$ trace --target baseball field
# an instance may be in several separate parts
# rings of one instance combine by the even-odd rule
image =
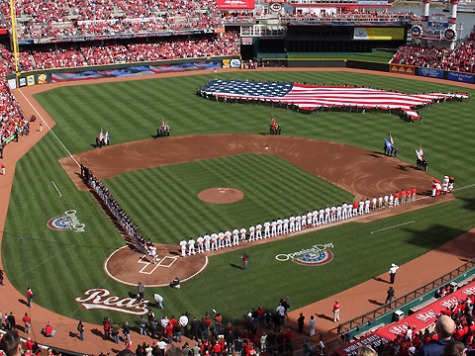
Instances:
[[[135,293],[135,287],[112,280],[103,266],[113,252],[125,245],[125,240],[89,192],[78,188],[59,161],[70,154],[78,158],[86,151],[102,149],[92,147],[100,128],[110,133],[112,144],[99,153],[123,168],[120,174],[103,173],[103,181],[146,238],[158,243],[178,246],[180,240],[237,227],[245,227],[280,217],[303,213],[354,199],[352,193],[276,155],[255,152],[196,160],[133,170],[129,159],[140,161],[143,157],[130,155],[126,146],[113,157],[106,154],[115,146],[144,140],[161,141],[195,135],[263,135],[273,114],[282,125],[284,136],[333,142],[353,146],[378,157],[382,151],[383,141],[390,131],[398,147],[398,160],[411,165],[415,162],[415,149],[422,145],[429,162],[426,191],[430,189],[430,176],[441,179],[445,174],[455,177],[456,199],[364,223],[353,221],[291,237],[210,256],[205,270],[183,283],[180,291],[165,287],[147,287],[145,298],[150,300],[155,292],[162,294],[167,314],[177,315],[186,311],[199,317],[213,309],[220,310],[226,320],[237,321],[249,310],[260,305],[274,310],[280,297],[289,297],[292,309],[304,306],[352,287],[385,272],[392,261],[401,265],[451,240],[475,226],[475,147],[473,143],[475,102],[469,101],[437,104],[419,111],[424,122],[408,123],[397,116],[384,113],[361,114],[338,112],[307,114],[262,105],[244,105],[209,101],[195,95],[196,89],[214,78],[283,81],[366,86],[410,93],[433,92],[467,92],[474,96],[475,90],[448,85],[368,74],[332,71],[318,72],[285,72],[236,71],[235,72],[58,87],[35,95],[34,99],[56,122],[54,128],[18,162],[2,244],[3,266],[12,284],[21,292],[30,287],[36,292],[35,302],[61,315],[98,324],[107,315],[120,322],[138,317],[119,312],[85,309],[76,299],[85,297],[85,292],[95,288],[107,289],[114,296],[125,298]],[[333,244],[333,261],[318,268],[277,261],[275,256],[329,243]],[[198,192],[211,187],[231,187],[244,191],[244,199],[232,204],[209,204],[197,199]],[[73,210],[84,231],[51,229],[47,222]],[[369,174],[364,178],[367,191],[392,193],[395,186],[379,181],[377,186]],[[163,118],[172,128],[172,137],[156,139],[152,137]],[[180,156],[180,146],[175,151],[159,147],[150,154],[165,161],[169,155]],[[246,273],[240,268],[243,251],[250,255],[250,270]],[[320,151],[301,152],[304,158],[319,160]],[[127,262],[120,266],[125,270],[140,270],[139,265]],[[285,152],[287,147],[275,140],[272,146]],[[210,138],[209,144],[217,153],[224,149],[218,145],[213,146]],[[339,168],[334,174],[345,175],[345,169]],[[401,171],[411,171],[407,166],[399,165]],[[332,153],[325,152],[325,159],[331,158]]]

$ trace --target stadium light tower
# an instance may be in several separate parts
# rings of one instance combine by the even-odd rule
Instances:
[[[14,57],[15,75],[16,87],[19,87],[19,82],[18,78],[20,73],[19,72],[19,67],[18,63],[19,57],[19,51],[17,34],[16,25],[16,0],[10,0],[10,4],[11,26],[11,44],[13,49]]]

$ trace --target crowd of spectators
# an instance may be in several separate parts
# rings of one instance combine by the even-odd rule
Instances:
[[[11,92],[7,84],[4,80],[0,80],[0,147],[3,154],[3,148],[11,137],[15,137],[18,141],[18,136],[24,132],[26,133],[29,127],[27,118],[25,118],[20,106]]]
[[[419,19],[419,16],[411,12],[366,11],[352,10],[346,10],[342,10],[337,12],[324,12],[320,13],[308,12],[280,15],[280,21],[320,21],[343,22],[405,22]]]
[[[61,45],[43,45],[20,51],[19,60],[20,70],[27,70],[102,65],[174,59],[194,58],[227,55],[235,55],[240,53],[240,44],[237,32],[226,32],[219,35],[208,35],[186,36],[164,39],[160,38],[131,41],[127,43],[120,41],[107,41],[102,44],[89,42],[80,44],[76,43]],[[0,44],[0,53],[2,57],[1,71],[8,74],[13,72],[13,56],[5,45]]]
[[[462,42],[452,51],[445,49],[441,49],[433,47],[424,47],[413,45],[405,46],[401,46],[391,59],[391,63],[396,64],[412,65],[422,67],[430,68],[453,71],[475,73],[475,29],[469,35],[467,39]]]
[[[20,39],[42,38],[49,37],[94,36],[109,36],[127,34],[137,34],[143,32],[178,31],[186,29],[191,30],[212,30],[224,27],[222,17],[215,1],[207,0],[178,1],[166,0],[160,0],[144,2],[140,1],[127,1],[121,0],[99,1],[92,0],[46,1],[23,0],[16,3],[16,14],[18,25],[17,33]],[[9,6],[9,1],[1,0],[0,7],[7,24],[11,21]]]

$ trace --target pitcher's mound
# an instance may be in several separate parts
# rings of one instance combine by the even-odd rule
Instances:
[[[198,195],[199,199],[208,203],[219,204],[227,204],[236,202],[242,200],[244,197],[244,193],[238,189],[221,187],[223,188],[212,188],[201,191]]]

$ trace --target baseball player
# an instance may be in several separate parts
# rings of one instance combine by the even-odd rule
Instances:
[[[348,218],[352,218],[353,205],[351,202],[349,205],[348,203],[347,212]]]
[[[394,204],[394,197],[392,193],[390,193],[389,198],[389,208],[393,208]]]
[[[388,208],[389,202],[389,197],[386,193],[386,196],[385,194],[383,198],[384,204],[384,208]]]
[[[355,218],[358,214],[358,209],[359,203],[355,200],[354,199],[353,205],[353,209],[352,213]]]
[[[218,250],[219,248],[218,241],[219,237],[218,234],[214,233],[212,233],[210,237],[211,237],[211,251]]]
[[[231,241],[232,234],[230,230],[226,230],[226,232],[224,234],[225,238],[224,239],[224,243],[225,247],[230,247],[232,246]]]
[[[378,210],[381,210],[383,205],[383,197],[381,196],[379,197],[378,198]]]
[[[270,222],[266,221],[264,224],[264,239],[269,238],[270,238],[270,224],[271,226]]]
[[[188,242],[188,254],[190,257],[193,253],[193,255],[196,253],[195,248],[195,241],[192,237]]]
[[[399,191],[396,191],[394,195],[394,207],[399,206]]]
[[[283,231],[283,220],[280,218],[279,218],[276,223],[277,223],[277,236],[282,235]]]
[[[225,247],[225,237],[226,239],[225,233],[221,232],[219,233],[218,234],[218,248],[221,249]]]
[[[244,228],[241,228],[239,232],[240,232],[240,236],[241,242],[245,242],[246,240],[246,234],[247,230],[243,227]]]
[[[417,192],[416,187],[413,187],[412,190],[412,201],[415,202],[416,200],[416,194]]]
[[[186,248],[187,244],[186,240],[184,240],[180,241],[181,256],[184,257],[186,256]]]
[[[336,209],[336,221],[341,221],[342,219],[342,206],[339,205]]]
[[[262,239],[262,226],[263,225],[260,224],[256,225],[256,240]]]
[[[197,239],[198,253],[204,253],[204,238],[201,236],[200,235]]]
[[[402,188],[400,195],[401,199],[401,203],[402,205],[405,204],[406,200],[406,191],[403,189]]]
[[[308,212],[306,215],[307,225],[308,228],[313,227],[313,214],[312,212]]]
[[[290,228],[290,233],[294,233],[295,231],[295,218],[296,217],[292,216],[289,218]]]
[[[307,227],[307,217],[304,213],[301,217],[301,225],[302,229],[306,229]]]
[[[205,234],[204,237],[205,252],[206,251],[210,251],[211,239],[210,235],[209,234]]]
[[[302,227],[301,222],[302,218],[299,214],[297,217],[296,215],[295,222],[295,228],[297,232],[301,231],[302,229]]]
[[[336,207],[334,206],[331,207],[330,215],[330,219],[332,223],[336,220]]]
[[[283,221],[283,234],[288,234],[289,230],[289,220],[288,218],[284,218]]]
[[[325,218],[324,223],[327,224],[331,222],[331,210],[328,206],[325,210]]]
[[[371,202],[369,198],[366,198],[364,206],[365,206],[365,214],[369,214],[370,212],[370,206]]]
[[[312,223],[313,227],[316,227],[318,224],[318,211],[316,210],[314,210],[312,214]]]
[[[321,208],[319,211],[319,221],[318,225],[321,225],[325,223],[325,209]]]
[[[360,216],[364,214],[364,202],[362,198],[358,204],[358,215],[360,215]]]
[[[342,206],[342,219],[345,220],[348,218],[347,212],[348,206],[348,204],[347,203],[343,203]]]
[[[448,176],[444,176],[442,184],[442,194],[447,194],[448,190],[449,178]]]
[[[254,241],[255,239],[255,226],[251,225],[249,228],[249,241]]]
[[[233,239],[232,244],[234,246],[240,245],[239,244],[239,231],[236,227],[232,232]],[[231,247],[231,243],[228,244],[230,245],[226,247]]]
[[[411,203],[412,201],[412,190],[410,189],[406,191],[406,201],[407,203]]]
[[[372,200],[371,205],[372,211],[375,211],[377,208],[377,198],[374,196]]]
[[[272,220],[271,225],[271,235],[269,236],[274,237],[277,235],[277,222],[274,220]]]

